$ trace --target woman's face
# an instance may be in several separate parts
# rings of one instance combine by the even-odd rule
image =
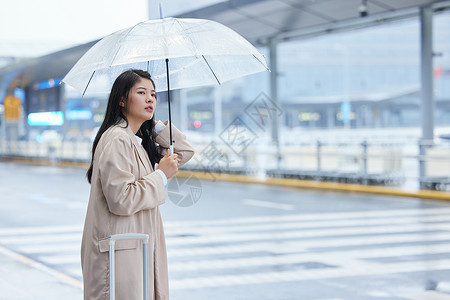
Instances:
[[[135,124],[139,127],[146,121],[152,119],[156,106],[156,94],[155,89],[151,81],[145,78],[142,78],[136,82],[129,92],[128,99],[127,103],[121,100],[120,104],[123,108],[124,114],[129,122]]]

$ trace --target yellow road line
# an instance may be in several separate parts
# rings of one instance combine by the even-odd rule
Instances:
[[[199,179],[212,180],[212,178],[222,181],[253,183],[286,186],[299,188],[320,189],[325,190],[346,191],[375,194],[380,194],[396,196],[410,197],[443,200],[450,200],[450,192],[426,190],[408,191],[396,188],[381,186],[373,186],[343,183],[329,182],[325,182],[309,180],[270,178],[261,179],[256,177],[242,175],[224,174],[201,172],[186,171],[180,170],[177,174],[178,177],[187,177],[194,176]],[[8,161],[41,165],[53,165],[61,167],[68,167],[88,169],[89,163],[74,162],[66,161],[59,161],[53,162],[41,159],[13,158],[7,158]]]
[[[425,190],[411,191],[407,191],[395,188],[380,186],[372,186],[353,184],[315,181],[309,180],[270,178],[261,179],[256,177],[240,175],[226,174],[214,174],[213,175],[216,180],[225,181],[251,183],[255,183],[303,188],[342,191],[348,191],[364,193],[379,194],[398,196],[421,198],[443,200],[450,200],[450,193],[448,192]],[[179,171],[176,176],[183,177],[187,177],[194,176],[199,179],[212,180],[212,175],[207,173],[183,171]]]

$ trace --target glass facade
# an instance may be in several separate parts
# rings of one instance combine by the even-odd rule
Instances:
[[[417,18],[343,33],[327,35],[309,39],[282,43],[278,44],[278,100],[286,112],[283,116],[281,125],[286,127],[331,128],[348,126],[354,128],[403,127],[420,126],[420,23]],[[435,115],[435,125],[440,126],[449,125],[450,81],[450,13],[443,13],[434,15],[434,51],[436,55],[434,59]],[[261,92],[270,94],[269,73],[263,73],[250,76],[225,84],[221,88],[221,98],[225,111],[242,108]],[[204,89],[186,93],[189,102],[195,98],[192,105],[198,106],[201,97],[211,106],[210,100],[213,94],[212,90]],[[344,114],[340,111],[344,107],[350,107],[350,111]],[[267,48],[260,48],[266,57],[269,57]],[[232,117],[226,121],[231,122]]]

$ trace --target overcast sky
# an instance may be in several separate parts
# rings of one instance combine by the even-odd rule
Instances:
[[[152,18],[159,17],[158,3],[162,2],[164,16],[171,16],[194,9],[219,2],[218,0],[166,0],[160,1],[150,0],[0,0],[0,56],[38,56],[97,39],[116,31],[133,25],[139,22],[149,19],[149,7],[151,7]]]

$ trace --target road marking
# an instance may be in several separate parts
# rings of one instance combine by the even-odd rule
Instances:
[[[445,254],[450,252],[450,244],[442,245],[426,245],[419,247],[399,247],[378,249],[360,250],[350,250],[330,252],[326,252],[326,256],[322,253],[285,254],[277,256],[259,256],[239,258],[202,260],[169,263],[169,268],[171,272],[202,270],[215,269],[224,269],[242,267],[251,267],[275,265],[314,262],[319,262],[334,265],[339,265],[346,261],[348,262],[357,259],[364,259],[414,255]]]
[[[192,277],[185,279],[174,279],[169,282],[170,288],[177,289],[194,289],[212,287],[232,286],[239,285],[298,281],[305,280],[313,280],[334,278],[358,276],[368,276],[410,272],[426,271],[443,270],[450,269],[450,260],[443,259],[424,262],[401,262],[386,264],[381,264],[377,267],[371,263],[360,263],[349,268],[338,268],[316,269],[293,271],[253,273],[234,275],[225,275],[202,277]]]
[[[425,224],[411,224],[395,226],[385,225],[387,226],[367,227],[358,227],[323,229],[304,231],[300,230],[292,231],[245,233],[226,233],[218,235],[214,234],[200,236],[180,238],[176,237],[166,237],[166,244],[172,246],[194,244],[200,244],[224,242],[236,242],[245,241],[268,240],[297,239],[306,238],[316,238],[330,236],[358,235],[385,234],[394,234],[421,231],[439,231],[449,229],[449,224],[435,223],[429,224]]]
[[[191,256],[240,253],[259,252],[282,253],[296,253],[308,251],[312,248],[326,248],[330,250],[337,247],[361,246],[368,245],[393,244],[417,242],[429,242],[450,241],[450,233],[422,234],[415,234],[390,234],[386,236],[371,236],[332,238],[317,240],[293,241],[264,242],[244,243],[233,245],[214,246],[182,247],[180,248],[168,247],[168,257],[180,257]]]
[[[450,253],[450,209],[441,208],[437,209],[421,209],[313,214],[298,214],[275,216],[252,217],[218,220],[205,220],[178,222],[165,222],[171,286],[176,289],[197,288],[271,282],[285,282],[302,280],[397,273],[413,271],[433,271],[441,268],[450,269],[449,260],[441,259],[446,253]],[[59,227],[36,227],[4,229],[0,230],[0,243],[8,243],[8,247],[24,254],[32,255],[42,264],[64,271],[70,277],[81,278],[80,249],[82,225]],[[195,274],[199,269],[202,276],[194,279],[189,274]],[[200,282],[197,286],[191,287],[191,280]],[[411,256],[408,261],[401,260],[407,255]],[[239,269],[238,275],[226,275],[234,272]],[[412,245],[405,245],[401,243],[416,243]]]
[[[40,243],[48,243],[52,242],[56,243],[65,242],[77,242],[81,241],[82,233],[73,233],[46,235],[48,234],[42,235],[36,235],[21,237],[0,237],[0,243],[5,244],[15,244],[13,245]]]
[[[79,253],[75,255],[60,255],[52,254],[53,255],[38,256],[39,260],[52,265],[65,264],[80,264],[80,255]]]
[[[244,199],[242,204],[267,208],[271,208],[284,210],[289,211],[295,210],[295,206],[290,204],[285,204],[277,202],[267,201],[258,200],[252,199]]]
[[[254,223],[268,223],[292,221],[308,221],[331,220],[347,219],[382,218],[395,218],[403,216],[416,216],[439,215],[450,215],[450,208],[434,208],[432,209],[409,209],[387,210],[365,211],[343,212],[324,213],[312,214],[299,214],[275,216],[249,217],[241,218],[219,219],[210,219],[191,221],[183,221],[179,222],[175,221],[165,221],[164,226],[168,229],[183,226],[205,226],[228,225],[232,224],[236,225]]]
[[[435,291],[423,291],[425,292],[409,293],[398,295],[399,296],[406,299],[411,300],[450,300],[450,295],[448,294],[442,293]]]
[[[335,228],[341,227],[362,226],[392,225],[426,223],[450,222],[450,214],[446,215],[420,216],[411,217],[409,216],[404,217],[388,218],[372,218],[332,220],[325,220],[313,221],[309,220],[301,221],[293,221],[266,223],[252,224],[244,226],[241,224],[230,224],[225,226],[221,225],[217,226],[200,227],[187,225],[176,227],[172,227],[165,229],[166,237],[170,238],[170,235],[195,234],[201,235],[210,234],[214,234],[228,232],[266,231],[270,231],[292,229],[303,229],[324,228],[328,227]]]
[[[0,229],[0,236],[5,236],[10,235],[14,236],[19,235],[27,235],[38,234],[49,233],[47,234],[54,233],[80,232],[83,230],[83,225],[72,225],[62,226],[58,225],[56,226],[50,226],[32,227],[28,227],[10,228]]]
[[[34,244],[28,245],[24,245],[17,247],[18,251],[31,254],[50,252],[54,252],[56,251],[60,253],[63,252],[79,252],[81,248],[81,240],[77,243],[68,243],[60,244],[62,243],[48,245],[50,244],[40,244],[38,245]]]
[[[43,264],[33,260],[28,257],[5,248],[0,245],[0,253],[5,255],[29,266],[39,270],[56,278],[62,282],[81,289],[83,288],[82,282],[64,273],[55,270]]]
[[[167,221],[164,222],[165,232],[168,234],[174,234],[198,232],[203,233],[210,231],[217,233],[217,231],[247,231],[275,229],[303,228],[322,227],[355,226],[382,224],[394,224],[416,222],[431,222],[450,221],[450,210],[442,209],[428,209],[419,211],[418,210],[404,211],[393,210],[389,211],[361,212],[323,214],[303,214],[276,216],[240,218],[216,220],[186,221],[181,222]],[[19,235],[63,233],[72,232],[82,232],[84,225],[69,225],[67,226],[58,226],[24,227],[0,229],[0,236],[15,236]],[[250,226],[240,226],[246,223],[255,223]],[[209,227],[196,227],[205,225]],[[268,223],[262,225],[257,223]],[[215,226],[225,225],[221,227],[215,227]]]

